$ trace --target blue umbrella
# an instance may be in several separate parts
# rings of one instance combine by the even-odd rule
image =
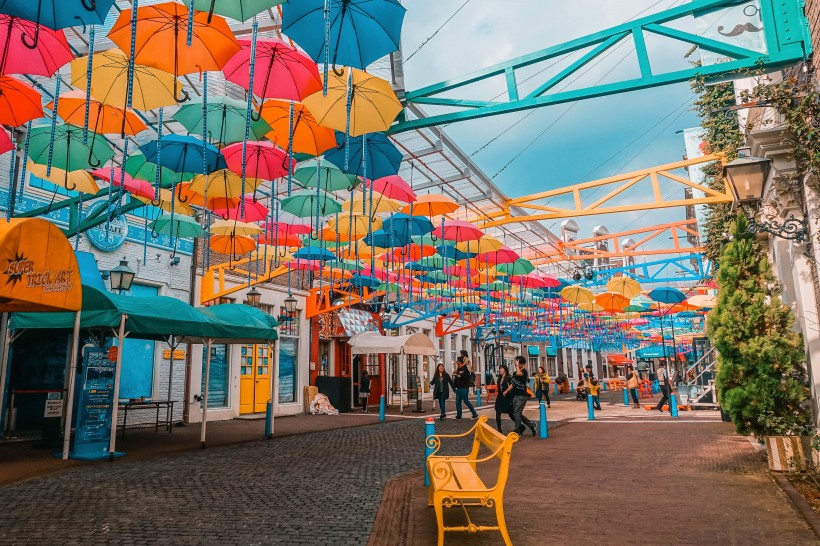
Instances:
[[[325,159],[335,165],[348,174],[352,174],[363,178],[376,179],[397,174],[403,157],[402,153],[394,145],[387,136],[381,133],[373,133],[356,137],[346,137],[344,133],[336,132],[337,147],[325,153]],[[366,177],[363,159],[363,139],[367,138],[366,163]],[[345,169],[346,146],[349,150],[348,167]]]
[[[362,275],[353,275],[353,277],[347,282],[351,285],[360,288],[365,287],[371,289],[375,289],[379,287],[383,282],[377,278],[372,276]]]
[[[437,252],[443,257],[453,259],[458,261],[474,257],[478,254],[476,253],[469,252],[465,252],[458,250],[455,246],[445,245],[441,245],[436,247]]]
[[[363,239],[366,245],[382,248],[402,247],[411,243],[411,238],[405,234],[404,239],[395,233],[387,232],[383,230],[378,230],[369,234]]]
[[[296,259],[311,261],[331,261],[336,260],[336,256],[328,250],[320,247],[311,246],[309,247],[304,247],[296,251],[292,256]]]
[[[282,5],[282,32],[295,41],[318,63],[334,65],[338,64],[363,69],[374,61],[399,49],[401,28],[406,9],[396,0],[329,0],[328,30],[324,13],[325,0],[300,0]]]
[[[686,298],[685,294],[676,288],[668,287],[654,288],[647,296],[654,301],[666,304],[676,304],[684,301]]]
[[[202,172],[205,159],[208,173],[218,170],[228,168],[225,159],[216,147],[209,145],[204,145],[200,139],[189,136],[175,135],[167,135],[161,139],[161,156],[159,164],[177,173],[188,172]],[[148,162],[157,163],[157,141],[153,140],[142,145],[140,149]]]
[[[384,220],[382,224],[382,230],[389,233],[391,231],[395,234],[402,237],[424,235],[430,233],[433,229],[433,224],[427,217],[421,216],[411,216],[401,213],[396,213]]]
[[[0,0],[0,13],[32,21],[49,28],[57,30],[73,26],[102,25],[114,3],[114,0]],[[36,43],[38,38],[35,33],[34,42]]]

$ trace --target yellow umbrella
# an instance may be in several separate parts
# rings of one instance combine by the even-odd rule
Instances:
[[[348,131],[348,83],[353,82],[350,94],[349,134],[354,137],[369,133],[387,131],[403,108],[393,90],[391,84],[387,81],[357,69],[345,68],[343,74],[339,75],[329,71],[327,95],[319,91],[305,98],[303,103],[313,115],[319,125],[343,132]]]
[[[587,303],[581,303],[577,305],[578,309],[589,312],[600,312],[605,311],[604,307],[603,307],[597,303],[593,302]]]
[[[91,96],[101,103],[122,108],[126,105],[129,57],[117,48],[95,53],[92,60],[92,69]],[[174,76],[164,71],[135,64],[133,74],[132,107],[141,110],[150,110],[165,106],[177,105],[174,93]],[[88,57],[81,57],[71,62],[71,86],[87,91],[87,77]],[[182,89],[182,84],[178,82],[178,88]]]
[[[495,252],[503,246],[503,243],[490,235],[485,235],[476,241],[466,241],[455,244],[458,251],[465,252],[469,252],[478,254],[482,254],[490,252]]]
[[[192,216],[194,213],[193,209],[188,205],[179,201],[178,197],[172,194],[171,190],[167,189],[160,189],[158,201],[145,197],[132,194],[131,197],[145,203],[162,209],[167,212],[171,212],[171,207],[172,199],[173,197],[173,207],[174,213],[188,216]]]
[[[243,236],[256,235],[262,232],[262,228],[255,224],[232,220],[219,220],[210,225],[209,229],[211,234],[216,235],[232,235]]]
[[[201,195],[206,195],[210,198],[215,197],[236,198],[241,197],[242,193],[242,180],[241,176],[227,169],[222,169],[213,172],[207,176],[200,174],[194,177],[190,184],[187,186],[187,190]],[[259,179],[245,177],[245,193],[254,192],[263,181]]]
[[[608,291],[617,293],[627,298],[632,298],[641,293],[641,287],[639,283],[630,277],[624,276],[614,277],[607,282],[606,287]]]
[[[355,240],[362,238],[371,230],[374,231],[381,229],[382,225],[382,220],[377,217],[371,220],[368,216],[354,213],[352,216],[349,214],[339,215],[338,220],[334,217],[330,218],[327,223],[326,228],[334,232],[338,232],[340,241],[346,241],[349,235]],[[354,203],[354,212],[361,209],[356,209]],[[330,240],[335,240],[335,236]]]
[[[379,247],[370,246],[360,240],[358,240],[353,242],[343,250],[340,258],[352,260],[357,258],[357,254],[359,259],[368,259],[374,256],[380,255],[386,252],[386,249]]]
[[[29,162],[27,168],[32,175],[64,188],[70,191],[76,191],[88,194],[95,194],[100,190],[93,178],[87,171],[79,170],[69,172],[52,166],[50,176],[47,176],[47,166],[45,165]]]
[[[592,293],[589,289],[579,286],[568,286],[561,290],[560,294],[564,300],[571,304],[578,305],[586,303],[591,303],[594,301],[594,297]]]
[[[256,243],[252,238],[243,236],[225,235],[215,235],[210,238],[209,245],[211,249],[218,253],[232,256],[236,256],[248,253],[252,251],[256,248]]]
[[[690,297],[685,301],[693,307],[710,309],[714,308],[717,304],[716,296],[705,294],[701,294]]]
[[[372,214],[385,212],[390,213],[400,210],[405,205],[396,200],[387,197],[380,193],[373,191],[373,197]],[[355,191],[353,201],[353,210],[354,214],[358,214],[363,211],[367,214],[371,212],[370,204],[369,191],[367,196],[363,193]],[[350,199],[342,204],[342,211],[350,211]]]

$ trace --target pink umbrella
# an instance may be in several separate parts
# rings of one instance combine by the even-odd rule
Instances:
[[[322,90],[322,84],[316,63],[293,47],[279,39],[257,39],[253,92],[256,96],[264,98],[276,98],[288,100],[299,101],[316,92]],[[226,79],[248,90],[249,82],[251,47],[251,40],[238,40],[241,50],[233,56],[223,69]]]
[[[369,180],[365,180],[365,186],[369,188],[372,183],[373,189],[389,198],[398,200],[407,203],[412,203],[418,198],[407,182],[397,175],[390,175],[373,181]]]
[[[264,227],[268,232],[272,233],[278,231],[281,235],[288,236],[292,236],[305,235],[310,233],[312,229],[311,225],[307,224],[292,224],[292,223],[269,221]]]
[[[524,288],[529,288],[533,289],[544,288],[547,286],[544,280],[537,276],[531,275],[514,275],[509,278],[510,282],[515,285],[520,286]]]
[[[11,140],[7,132],[3,129],[4,130],[0,130],[0,154],[3,154],[13,149],[14,145]]]
[[[265,180],[273,180],[285,176],[289,172],[287,153],[274,145],[272,142],[263,141],[261,142],[247,142],[246,147],[246,159],[245,168],[247,177]],[[229,169],[235,173],[241,175],[243,156],[241,142],[225,147],[222,151]],[[291,159],[291,164],[295,170],[296,162]]]
[[[317,261],[306,260],[300,259],[296,259],[287,263],[287,267],[293,270],[304,271],[311,271],[315,272],[321,270],[323,266],[321,262]]]
[[[476,260],[490,264],[497,264],[512,263],[520,257],[516,252],[506,246],[502,246],[497,250],[477,255]]]
[[[545,274],[535,273],[531,273],[530,276],[537,278],[544,283],[544,287],[549,288],[554,288],[561,285],[561,281],[557,278],[553,276]]]
[[[269,210],[260,201],[254,201],[252,196],[243,196],[244,206],[244,216],[242,212],[242,202],[233,207],[228,209],[214,209],[214,213],[223,217],[224,219],[237,220],[244,222],[255,222],[263,220],[267,217]]]
[[[432,235],[447,240],[459,242],[478,240],[484,235],[482,231],[474,225],[468,222],[460,220],[445,220],[437,228],[432,231]]]
[[[125,173],[124,178],[124,189],[132,194],[153,200],[156,196],[155,188],[147,181],[132,178],[129,174]],[[115,186],[119,188],[123,180],[123,173],[121,168],[114,168],[113,181],[111,178],[111,169],[107,168],[100,168],[91,172],[92,176]]]
[[[75,58],[62,30],[53,30],[43,26],[27,20],[3,14],[0,18],[0,74],[19,74],[38,75],[50,77],[61,67]],[[35,35],[39,35],[33,48],[28,47]]]

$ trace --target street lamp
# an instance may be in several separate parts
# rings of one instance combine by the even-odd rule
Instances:
[[[127,260],[123,259],[118,266],[109,271],[111,289],[121,292],[125,291],[129,291],[136,273],[128,267],[128,264]]]
[[[255,288],[257,287],[253,287],[246,295],[246,297],[248,304],[254,307],[259,307],[261,300],[261,293]]]
[[[285,309],[288,314],[292,314],[296,311],[297,301],[290,293],[284,301],[284,305]]]
[[[730,186],[735,200],[744,211],[749,221],[749,232],[753,233],[764,232],[783,239],[793,240],[801,244],[807,237],[807,222],[796,218],[792,215],[782,222],[773,219],[766,222],[759,222],[756,218],[760,203],[763,197],[763,191],[771,169],[771,160],[767,158],[753,157],[747,156],[741,149],[739,158],[723,166],[723,174]]]

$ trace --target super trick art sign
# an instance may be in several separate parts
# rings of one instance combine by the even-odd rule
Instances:
[[[27,288],[40,289],[44,292],[66,292],[72,289],[72,279],[76,272],[74,268],[48,269],[46,264],[39,265],[21,253],[12,260],[9,260],[4,272],[6,279],[6,284],[11,284],[12,288],[19,282],[25,283]]]

